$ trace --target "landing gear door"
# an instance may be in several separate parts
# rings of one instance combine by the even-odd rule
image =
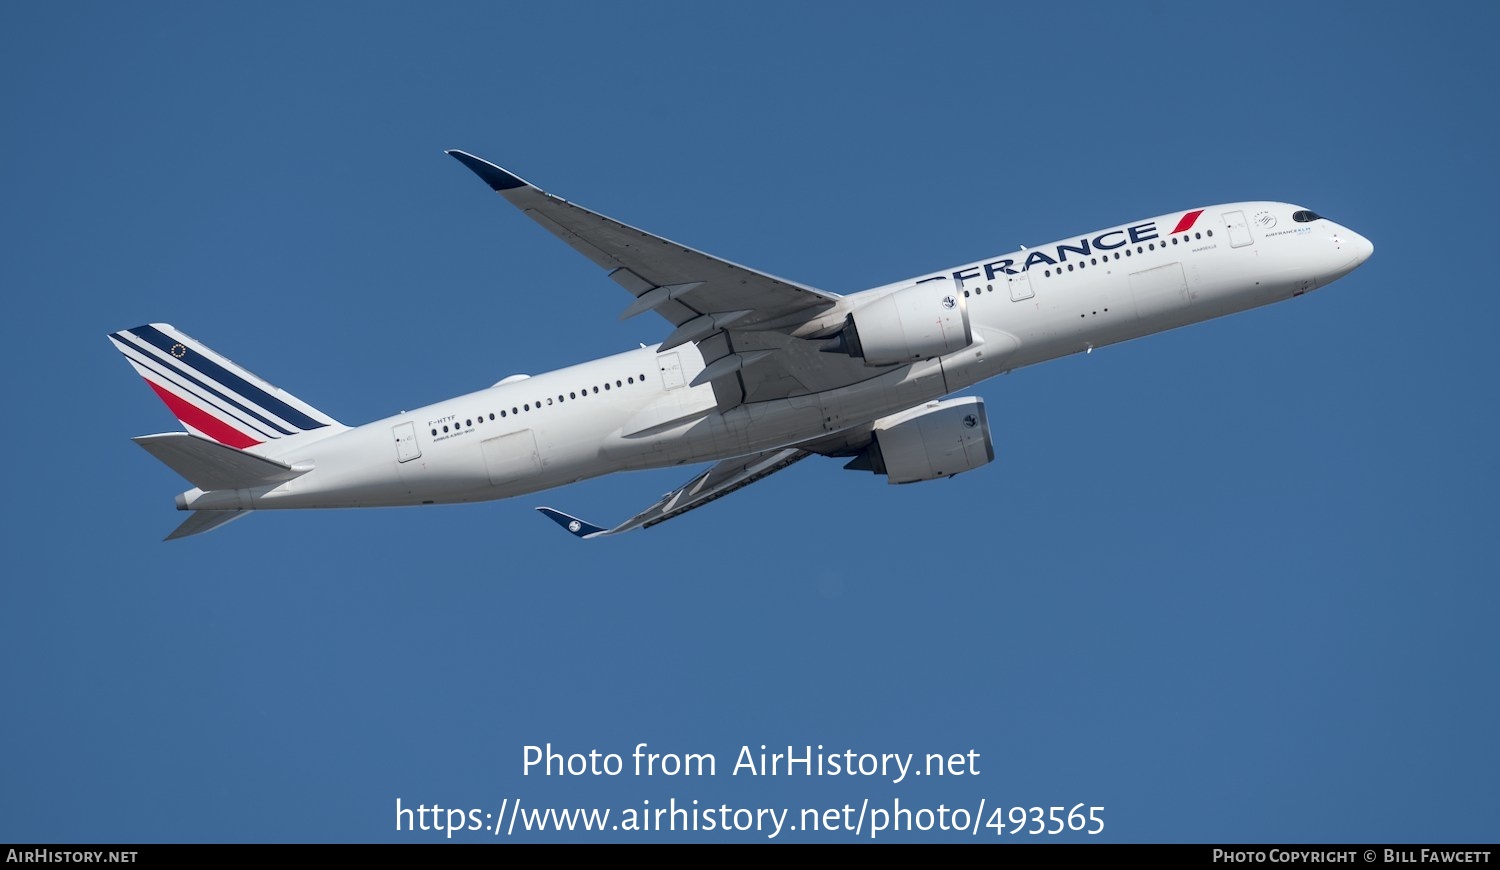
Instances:
[[[399,463],[404,463],[420,457],[421,453],[417,440],[414,422],[409,422],[393,427],[393,434]]]

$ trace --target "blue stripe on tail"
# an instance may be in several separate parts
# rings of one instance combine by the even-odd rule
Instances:
[[[200,353],[194,353],[179,341],[150,325],[144,325],[126,331],[155,347],[177,360],[180,365],[189,368],[239,394],[303,431],[321,428],[328,424],[314,419],[276,397],[262,388],[249,382]],[[187,352],[180,355],[172,350],[180,344]],[[234,401],[226,397],[220,396],[228,401]]]

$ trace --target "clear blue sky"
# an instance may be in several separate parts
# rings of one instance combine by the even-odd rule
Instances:
[[[1106,842],[1494,842],[1500,810],[1497,703],[1495,232],[1497,12],[1493,4],[959,4],[572,4],[6,4],[0,7],[0,165],[9,475],[0,617],[0,842],[425,842],[443,834],[396,831],[395,801],[448,808],[710,806],[748,808],[1104,806]],[[949,480],[896,488],[816,458],[663,527],[603,541],[574,541],[530,509],[547,502],[600,522],[619,521],[694,473],[689,469],[619,475],[535,498],[461,507],[257,515],[205,536],[168,544],[180,479],[128,440],[177,425],[105,339],[113,330],[165,320],[349,424],[663,338],[667,327],[648,317],[618,322],[624,292],[441,153],[468,149],[578,203],[719,255],[834,292],[847,292],[1136,218],[1223,201],[1266,198],[1302,203],[1372,238],[1376,255],[1354,275],[1304,298],[1018,372],[982,385],[999,455],[991,466]],[[906,779],[731,776],[740,746],[876,753],[978,753],[978,775]],[[550,743],[561,751],[713,753],[719,774],[695,778],[522,775],[523,747]],[[759,841],[765,833],[519,834],[511,841]],[[851,835],[785,831],[777,841],[850,841]],[[955,840],[933,830],[886,835],[876,842]]]

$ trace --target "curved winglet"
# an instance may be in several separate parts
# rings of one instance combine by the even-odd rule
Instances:
[[[606,529],[548,507],[536,507],[537,511],[557,523],[570,533],[581,539],[587,539],[606,533]]]
[[[504,169],[468,153],[456,149],[445,151],[472,171],[495,191],[499,192],[527,186],[527,182]]]

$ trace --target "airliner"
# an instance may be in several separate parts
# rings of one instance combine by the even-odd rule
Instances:
[[[198,535],[259,510],[454,504],[512,498],[622,471],[711,463],[689,481],[616,526],[599,526],[547,506],[536,509],[580,539],[602,537],[663,523],[815,455],[847,459],[845,466],[903,484],[951,477],[992,462],[995,452],[983,398],[953,394],[1012,370],[1303,295],[1350,273],[1372,256],[1370,240],[1300,205],[1270,201],[1233,202],[1158,215],[845,295],[824,291],[715,257],[576,205],[470,153],[446,152],[524,214],[601,268],[630,296],[621,319],[649,313],[664,319],[669,330],[660,342],[542,374],[509,376],[488,388],[352,427],[265,381],[168,323],[155,323],[113,333],[110,339],[186,430],[133,439],[193,486],[175,497],[178,510],[191,512],[166,540]]]

